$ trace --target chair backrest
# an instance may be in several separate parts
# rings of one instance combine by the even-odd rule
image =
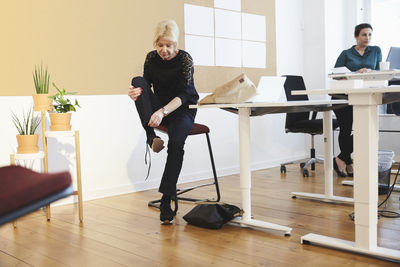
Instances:
[[[302,76],[286,75],[282,76],[287,78],[284,84],[285,92],[287,100],[288,101],[301,101],[308,100],[308,96],[306,95],[292,95],[291,92],[297,90],[306,90],[306,88]],[[285,126],[286,130],[290,130],[290,129],[295,122],[302,120],[309,120],[310,113],[308,112],[298,112],[296,113],[287,113],[286,116],[286,121]]]

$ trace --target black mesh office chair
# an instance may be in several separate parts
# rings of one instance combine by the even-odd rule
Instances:
[[[311,142],[310,157],[305,163],[304,160],[295,161],[283,163],[281,165],[280,173],[286,173],[286,165],[300,162],[300,169],[302,167],[303,177],[308,177],[309,175],[308,167],[311,165],[311,170],[315,170],[315,162],[322,162],[324,160],[316,159],[315,155],[314,140],[314,136],[318,135],[323,133],[323,119],[316,119],[317,112],[312,112],[312,117],[310,120],[310,112],[298,112],[296,113],[287,113],[286,118],[285,129],[286,133],[305,133],[311,135]],[[291,92],[295,90],[306,90],[303,78],[300,76],[285,75],[282,77],[286,77],[286,80],[284,84],[285,92],[288,101],[301,101],[308,100],[308,95],[292,95]],[[332,123],[333,130],[338,127],[337,121],[334,119]]]

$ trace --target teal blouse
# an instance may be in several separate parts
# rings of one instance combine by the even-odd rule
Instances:
[[[362,68],[366,68],[374,70],[379,70],[379,64],[382,60],[382,55],[380,47],[376,46],[367,46],[363,55],[362,56],[356,51],[355,45],[350,48],[342,51],[336,62],[335,67],[347,67],[350,71],[354,72]]]

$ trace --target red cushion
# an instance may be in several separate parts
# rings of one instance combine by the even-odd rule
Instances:
[[[72,184],[71,176],[68,172],[64,172],[51,174],[38,173],[26,168],[19,166],[9,166],[0,168],[0,216],[23,207],[34,202],[63,190]]]
[[[189,131],[189,135],[193,135],[209,133],[210,132],[209,128],[205,125],[196,123],[195,122],[190,132]],[[161,132],[168,133],[168,128],[165,126],[161,125],[157,127],[155,128]]]

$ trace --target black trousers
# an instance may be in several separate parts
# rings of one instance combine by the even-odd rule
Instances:
[[[338,124],[340,128],[338,141],[340,150],[340,155],[339,153],[338,158],[345,162],[347,165],[353,163],[351,158],[351,154],[353,151],[353,137],[352,133],[353,117],[353,106],[346,106],[346,107],[338,109],[333,110],[337,119]]]
[[[187,111],[179,109],[164,117],[161,124],[168,127],[168,133],[167,158],[159,190],[159,192],[173,197],[176,193],[176,186],[183,162],[184,150],[184,145],[187,137],[194,124],[195,115]],[[136,107],[143,127],[146,133],[148,145],[156,135],[153,128],[147,125],[153,113],[162,107],[146,80],[141,77],[136,77],[132,79],[132,85],[135,87],[140,87],[143,89],[142,93],[135,102]]]

